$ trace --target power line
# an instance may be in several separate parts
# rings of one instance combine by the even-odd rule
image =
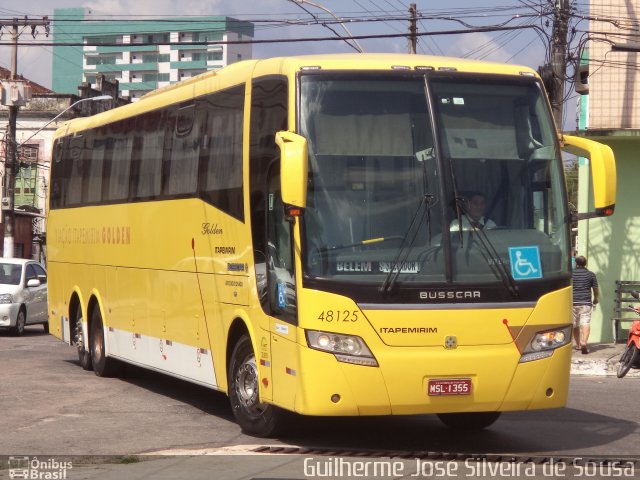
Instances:
[[[302,42],[325,41],[343,41],[343,37],[300,37],[296,38],[265,39],[239,40],[201,41],[189,42],[188,45],[200,45],[204,46],[217,45],[287,43]],[[457,35],[464,34],[529,29],[539,30],[541,28],[536,25],[522,25],[518,26],[497,26],[479,27],[462,30],[448,30],[421,32],[417,32],[416,36],[423,37],[443,35]],[[67,47],[76,46],[80,47],[93,46],[114,46],[121,47],[125,44],[112,42],[96,43],[72,42],[19,42],[18,45],[23,46],[58,46]],[[398,38],[407,37],[406,33],[398,34],[383,34],[355,35],[350,37],[357,40],[364,39]],[[157,45],[184,46],[186,43],[172,42],[141,42],[133,44],[126,44],[128,47],[133,46],[152,46]],[[10,43],[0,41],[0,46],[10,45]]]

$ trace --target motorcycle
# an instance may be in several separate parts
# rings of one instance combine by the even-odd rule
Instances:
[[[634,320],[628,333],[627,346],[622,355],[620,361],[617,371],[617,378],[623,378],[628,373],[631,368],[640,368],[640,320]],[[635,308],[631,306],[624,310],[633,311],[640,316],[640,307]],[[631,295],[636,299],[640,299],[640,293],[637,291],[630,291]]]

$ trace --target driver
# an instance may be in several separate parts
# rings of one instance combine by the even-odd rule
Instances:
[[[479,229],[485,228],[490,229],[496,227],[496,223],[485,216],[487,204],[485,195],[480,192],[472,192],[466,196],[463,211],[461,211],[461,222],[456,218],[450,223],[450,231],[459,231],[460,225],[463,231],[473,230],[474,228]]]

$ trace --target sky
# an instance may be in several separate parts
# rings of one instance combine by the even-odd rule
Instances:
[[[94,0],[23,0],[12,2],[3,2],[5,6],[0,6],[0,19],[5,21],[14,17],[36,19],[46,15],[52,17],[54,8],[86,7],[96,16],[112,15],[116,18],[136,18],[152,16],[227,15],[244,20],[261,20],[256,24],[255,39],[288,39],[337,37],[336,33],[321,25],[283,25],[281,20],[314,22],[314,15],[321,20],[331,18],[328,13],[316,6],[324,7],[342,19],[358,19],[376,17],[379,21],[347,22],[343,25],[353,36],[407,33],[409,0],[312,0],[297,0],[304,8],[290,0],[263,0],[241,1],[216,0]],[[468,56],[472,58],[520,64],[536,68],[544,62],[546,45],[533,28],[503,32],[455,34],[419,37],[417,53],[456,56]],[[471,26],[482,26],[502,24],[517,26],[529,23],[540,25],[540,20],[532,17],[514,18],[519,14],[532,14],[536,11],[528,5],[539,3],[529,0],[450,0],[444,2],[429,0],[413,0],[417,6],[418,13],[430,17],[450,17],[465,21],[467,26],[453,20],[425,19],[418,22],[418,32],[466,30]],[[353,48],[342,41],[326,41],[306,42],[299,41],[288,43],[254,44],[253,58],[263,58],[286,55],[343,52],[354,52]],[[51,70],[52,48],[39,46],[20,46],[18,52],[18,73],[46,87],[51,88]],[[407,38],[385,38],[381,39],[363,39],[358,41],[366,52],[408,52]],[[10,69],[10,34],[6,26],[0,39],[0,66]],[[20,43],[33,41],[30,28],[21,34]],[[43,28],[39,28],[35,41],[47,41]],[[339,35],[346,35],[345,29],[338,25],[331,25]],[[392,17],[398,20],[384,20]]]

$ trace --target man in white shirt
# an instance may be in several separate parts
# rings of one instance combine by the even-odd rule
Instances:
[[[459,231],[460,223],[462,226],[463,231],[473,230],[473,228],[481,229],[485,228],[489,229],[497,227],[496,226],[495,222],[489,219],[484,216],[486,209],[486,198],[481,192],[472,192],[468,198],[467,196],[465,205],[467,216],[461,211],[461,222],[456,218],[451,222],[450,231]]]

